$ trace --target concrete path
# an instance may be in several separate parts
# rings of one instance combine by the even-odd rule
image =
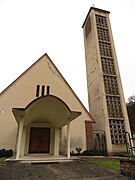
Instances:
[[[28,164],[9,164],[1,165],[0,168],[0,180],[119,180],[133,180],[132,178],[121,175],[120,172],[114,171],[108,168],[101,167],[85,162],[78,161],[74,161],[72,162],[62,163],[40,164],[37,165],[33,164],[34,165]]]

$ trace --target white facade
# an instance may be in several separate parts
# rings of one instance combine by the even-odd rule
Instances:
[[[93,119],[89,113],[80,101],[63,77],[56,67],[50,59],[46,53],[8,87],[0,94],[0,148],[13,149],[17,154],[17,159],[22,155],[26,155],[32,152],[38,153],[42,151],[46,153],[55,155],[59,155],[59,153],[70,155],[70,150],[75,151],[75,148],[80,146],[84,151],[86,148],[86,143],[85,120],[93,122]],[[36,148],[36,144],[38,144],[36,137],[40,135],[40,149]],[[41,140],[45,141],[44,137],[45,135],[50,139],[44,144]],[[40,131],[44,131],[43,133]]]

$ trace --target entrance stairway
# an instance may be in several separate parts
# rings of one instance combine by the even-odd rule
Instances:
[[[56,156],[58,157],[47,155],[30,155],[26,156],[23,156],[18,159],[18,160],[13,157],[5,160],[5,163],[25,163],[34,164],[38,164],[53,163],[58,163],[71,162],[75,160],[79,160],[79,158],[75,157],[68,158],[64,156]]]

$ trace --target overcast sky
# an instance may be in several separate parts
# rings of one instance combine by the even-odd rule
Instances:
[[[101,8],[110,11],[110,18],[114,40],[118,61],[126,102],[128,97],[135,94],[135,55],[134,57],[135,49],[135,0],[56,0],[0,0],[0,73],[0,92],[4,89],[33,63],[45,53],[47,53],[73,89],[85,106],[88,107],[87,100],[87,87],[86,78],[85,61],[84,46],[82,25],[90,7],[94,5],[94,7]]]

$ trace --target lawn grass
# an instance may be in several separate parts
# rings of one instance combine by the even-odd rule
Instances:
[[[5,159],[7,159],[7,157],[0,157],[0,165],[4,164]]]
[[[101,166],[108,167],[114,170],[115,170],[119,171],[120,169],[120,161],[118,160],[90,160],[89,163],[95,164]]]

